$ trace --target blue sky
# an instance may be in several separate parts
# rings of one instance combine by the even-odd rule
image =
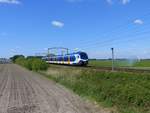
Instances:
[[[0,49],[0,57],[9,57],[15,54],[33,55],[36,53],[41,53],[45,52],[45,49],[49,47],[68,47],[73,51],[76,47],[78,50],[82,50],[88,53],[91,58],[107,58],[111,57],[111,53],[110,48],[113,47],[115,48],[116,57],[128,57],[150,58],[150,48],[149,44],[150,40],[150,0],[43,0],[0,0],[0,42],[1,40]]]

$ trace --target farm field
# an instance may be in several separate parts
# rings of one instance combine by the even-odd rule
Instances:
[[[82,97],[90,100],[97,103],[97,104],[101,106],[110,108],[114,113],[118,112],[121,113],[149,113],[150,111],[150,74],[148,73],[137,73],[117,72],[113,72],[105,71],[97,72],[93,70],[73,67],[63,66],[54,65],[50,65],[50,67],[47,71],[43,71],[39,72],[41,73],[45,76],[63,85],[72,90],[76,93]]]
[[[139,67],[143,68],[147,68],[147,70],[150,66],[150,60],[139,60],[141,61],[133,60],[115,60],[114,65],[117,67],[136,67],[141,68]],[[111,67],[112,65],[112,61],[110,60],[90,60],[89,62],[89,66],[102,67]]]

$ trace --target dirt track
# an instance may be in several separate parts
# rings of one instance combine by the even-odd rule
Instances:
[[[48,80],[42,76],[38,74],[28,71],[25,69],[13,64],[2,64],[4,65],[0,65],[0,113],[101,113],[105,112],[100,110],[100,111],[86,102],[86,103],[82,101],[79,97],[73,94],[72,92],[61,86],[52,81]]]

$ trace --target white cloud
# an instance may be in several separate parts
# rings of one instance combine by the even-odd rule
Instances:
[[[84,0],[65,0],[68,2],[72,3],[76,2],[80,2]]]
[[[19,4],[22,3],[18,0],[0,0],[0,4]]]
[[[129,0],[121,0],[122,4],[125,5],[129,3],[131,1]]]
[[[107,0],[105,1],[109,4],[112,4],[114,2],[111,0]]]
[[[113,4],[114,2],[118,3],[120,1],[121,3],[121,4],[125,5],[129,3],[130,3],[131,0],[108,0],[104,0],[109,4]]]
[[[51,22],[51,24],[55,27],[61,28],[64,27],[64,23],[59,21],[54,20],[54,21]]]
[[[138,24],[141,25],[145,23],[140,19],[136,19],[135,21],[134,19],[134,24]]]

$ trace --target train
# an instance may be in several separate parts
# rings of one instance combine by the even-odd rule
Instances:
[[[85,66],[88,64],[88,59],[89,61],[87,53],[79,51],[80,52],[69,53],[71,54],[59,55],[54,55],[49,57],[47,56],[42,58],[42,60],[43,60],[50,64],[61,64],[70,65]]]

